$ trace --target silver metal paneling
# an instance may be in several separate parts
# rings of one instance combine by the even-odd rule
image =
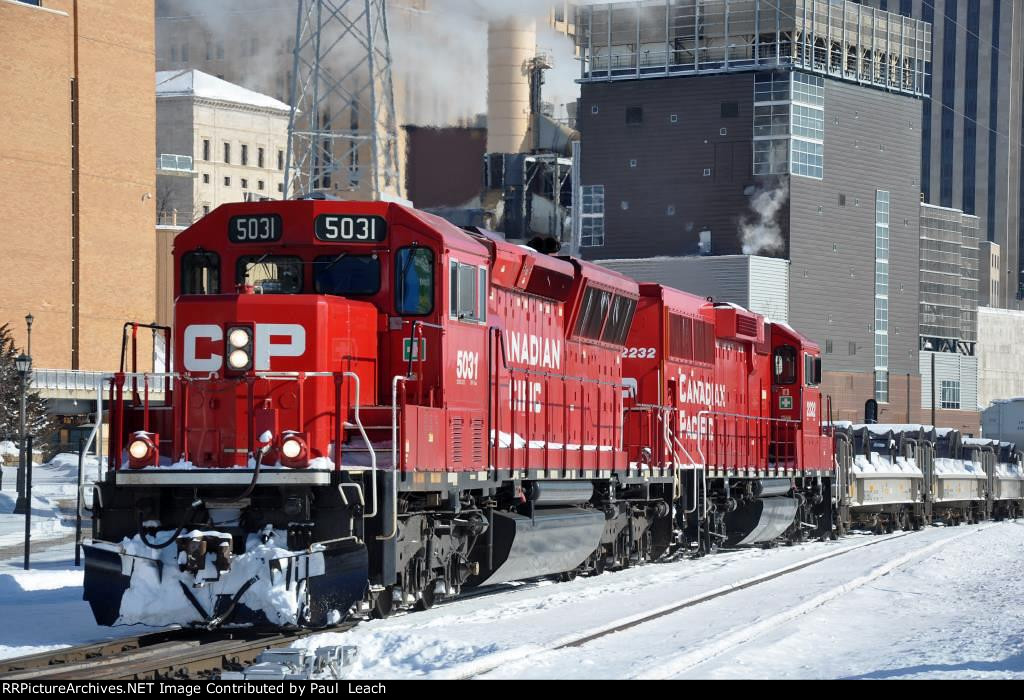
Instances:
[[[921,387],[921,405],[923,409],[931,409],[932,378],[931,373],[931,357],[935,356],[935,382],[936,392],[941,392],[941,382],[945,380],[958,382],[960,389],[960,410],[976,410],[978,403],[978,367],[977,358],[954,353],[921,351],[919,365],[922,382]],[[941,409],[941,394],[937,397],[936,408]]]
[[[737,304],[761,314],[774,321],[788,321],[789,264],[786,260],[753,256],[732,255],[694,257],[597,260],[597,263],[642,281],[655,282],[669,286],[700,296]]]

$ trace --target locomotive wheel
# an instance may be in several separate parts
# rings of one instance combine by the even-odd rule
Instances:
[[[394,608],[393,587],[389,586],[377,594],[374,599],[371,611],[371,617],[374,619],[384,619],[390,616]]]
[[[416,602],[414,606],[417,611],[423,611],[428,610],[434,605],[435,599],[435,582],[430,580],[424,588],[419,599]]]

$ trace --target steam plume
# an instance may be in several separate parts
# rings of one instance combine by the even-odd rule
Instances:
[[[789,187],[787,182],[783,182],[771,189],[761,188],[752,195],[750,203],[751,212],[740,220],[739,227],[743,254],[754,255],[769,253],[778,253],[784,250],[784,242],[780,225],[777,219],[779,212],[789,199]]]

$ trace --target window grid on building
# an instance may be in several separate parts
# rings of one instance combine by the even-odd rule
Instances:
[[[768,71],[755,74],[753,118],[753,171],[755,175],[776,175],[789,174],[822,180],[824,169],[824,81],[823,77],[788,71]]]
[[[581,212],[580,245],[584,247],[598,247],[604,245],[604,228],[605,194],[603,185],[582,185]]]
[[[875,399],[880,403],[887,403],[889,398],[889,344],[888,339],[889,317],[888,279],[889,245],[890,192],[877,190],[876,195],[875,252],[874,335]],[[884,284],[880,283],[884,277]]]
[[[961,407],[960,392],[960,382],[953,380],[941,380],[940,389],[940,408],[959,410]]]

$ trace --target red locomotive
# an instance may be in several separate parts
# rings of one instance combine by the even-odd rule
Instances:
[[[571,576],[654,558],[679,545],[699,549],[801,537],[811,523],[822,536],[832,532],[833,446],[823,429],[819,349],[790,328],[737,307],[631,279],[578,259],[548,256],[480,230],[464,231],[439,218],[395,204],[302,200],[224,205],[178,236],[175,242],[176,295],[172,368],[158,376],[126,366],[111,381],[109,464],[94,498],[94,539],[86,545],[85,595],[100,623],[325,625],[360,605],[383,617],[397,605],[431,606],[437,594],[455,594],[463,587],[547,575]],[[152,401],[149,389],[159,379],[168,382],[162,402]]]

